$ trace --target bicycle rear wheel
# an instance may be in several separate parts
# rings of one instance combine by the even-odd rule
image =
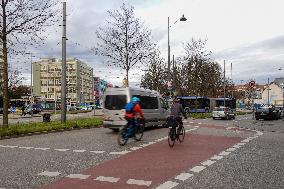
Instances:
[[[185,136],[185,129],[182,125],[181,127],[181,128],[180,132],[179,130],[178,139],[181,144],[184,140]]]
[[[175,128],[171,128],[169,129],[168,138],[168,143],[170,147],[173,147],[175,143],[176,137]]]
[[[139,124],[141,125],[137,126],[134,136],[134,138],[136,141],[140,141],[142,139],[144,132],[144,124]]]
[[[124,127],[119,131],[118,136],[118,140],[117,138],[118,143],[120,146],[124,146],[127,142],[128,140],[127,133],[127,129],[128,128]]]

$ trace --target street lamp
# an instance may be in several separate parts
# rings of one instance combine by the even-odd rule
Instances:
[[[32,52],[28,52],[24,54],[30,54],[31,66],[31,85],[30,83],[31,91],[31,99],[30,101],[32,104],[33,100],[33,77],[32,79],[33,74],[32,71],[33,73],[32,62],[32,58],[36,56],[33,56]]]
[[[171,27],[169,23],[169,16],[168,19],[168,82],[170,83],[171,76],[170,75],[170,40],[169,35],[170,27]],[[185,21],[187,20],[184,16],[183,14],[182,17],[174,22],[175,25],[177,22],[178,21]]]

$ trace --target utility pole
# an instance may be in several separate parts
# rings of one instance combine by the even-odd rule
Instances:
[[[268,95],[268,102],[267,100],[268,104],[269,107],[270,104],[270,99],[269,94],[270,96],[269,92],[270,88],[269,87],[269,77],[268,79],[268,89],[267,87]]]
[[[232,71],[232,61],[231,64],[231,76],[232,84],[233,86],[233,82]],[[234,88],[232,88],[232,92],[231,96],[232,94],[232,100],[233,98],[233,94]]]
[[[62,79],[61,86],[61,122],[64,123],[66,122],[66,2],[63,2],[63,23],[62,28],[63,26],[62,46],[62,72],[61,81]]]
[[[224,62],[224,106],[226,106],[225,102],[226,102],[225,96],[226,92],[225,90],[226,90],[225,76],[225,59]]]

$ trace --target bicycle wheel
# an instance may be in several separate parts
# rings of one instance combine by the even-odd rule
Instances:
[[[140,124],[139,127],[138,125],[135,131],[134,138],[136,141],[140,141],[142,139],[144,132],[144,124]]]
[[[182,143],[184,139],[185,135],[185,129],[182,125],[180,132],[179,130],[178,139],[181,144]]]
[[[127,134],[127,129],[128,128],[124,127],[119,131],[118,135],[118,139],[116,140],[118,140],[118,144],[121,146],[123,146],[127,143],[128,139]]]
[[[175,143],[176,137],[175,128],[171,128],[169,129],[168,138],[168,143],[170,147],[173,147]]]

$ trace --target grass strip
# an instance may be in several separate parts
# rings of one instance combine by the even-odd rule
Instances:
[[[192,113],[188,114],[188,118],[189,117],[196,119],[201,119],[212,118],[212,113]]]
[[[61,121],[42,122],[24,123],[12,124],[7,127],[0,126],[0,137],[9,136],[19,135],[24,134],[48,131],[57,130],[79,128],[88,128],[97,127],[101,126],[103,122],[102,119],[96,118],[82,118],[78,119],[74,119],[66,121],[66,123],[61,123]]]

